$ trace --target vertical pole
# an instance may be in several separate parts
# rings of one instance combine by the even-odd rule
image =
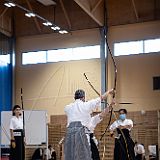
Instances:
[[[48,152],[49,152],[48,147],[49,143],[48,145],[48,130],[49,126],[48,128],[49,123],[47,123],[48,116],[46,112],[46,144],[47,146],[46,147],[47,159],[48,160]]]
[[[12,54],[11,52],[11,57],[10,61],[11,59],[12,71],[12,107],[14,103],[15,105],[16,99],[15,101],[16,97],[15,99],[16,95],[15,84],[16,79],[15,81],[16,77],[15,79],[16,64],[16,43],[15,28],[15,23],[14,10],[12,10],[12,23],[11,21],[12,27],[12,38],[11,42],[12,40],[11,45],[12,45],[11,48]]]
[[[108,29],[107,22],[107,9],[106,0],[104,0],[104,25],[100,30],[101,39],[100,46],[101,46],[100,51],[101,67],[101,93],[103,93],[108,89],[108,85],[107,87],[108,81],[107,83],[108,79],[108,50],[106,45],[107,33]],[[101,105],[101,110],[102,110],[106,107],[106,103],[107,101]]]
[[[105,27],[104,27],[100,29],[101,40],[100,45],[100,53],[101,67],[101,93],[103,94],[106,90],[107,89],[106,86],[106,78],[107,80],[106,74],[107,76],[106,71],[106,59],[107,53],[104,51],[106,51],[105,46],[106,48],[105,43]],[[105,107],[105,103],[102,103],[101,108],[102,111]]]
[[[15,44],[16,42],[15,37],[12,37],[12,43],[11,41],[12,45],[12,49],[11,47],[12,52],[10,58],[11,63],[12,67],[12,105],[11,105],[12,107],[14,103],[15,105],[15,96],[16,98],[15,89],[15,62],[16,64],[15,59],[16,58],[15,51]]]

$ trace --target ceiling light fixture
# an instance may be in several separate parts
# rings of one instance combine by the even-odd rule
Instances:
[[[43,21],[43,25],[48,26],[52,26],[52,23],[48,21],[44,22]]]
[[[60,30],[59,33],[61,34],[65,34],[69,32],[65,30],[64,30]]]
[[[34,13],[30,12],[29,13],[25,13],[25,17],[26,16],[30,18],[31,17],[35,17],[36,15]]]
[[[5,6],[10,8],[11,7],[15,7],[17,5],[15,3],[11,2],[7,2],[3,4],[5,5]]]
[[[60,30],[60,27],[58,26],[52,26],[51,29],[55,30],[53,31]]]
[[[69,32],[65,30],[61,30],[61,28],[55,24],[51,22],[37,14],[32,12],[32,11],[29,10],[18,4],[13,2],[12,0],[9,0],[4,3],[5,6],[10,8],[11,7],[15,7],[19,8],[24,11],[26,12],[25,15],[26,16],[30,18],[32,17],[36,17],[43,21],[43,25],[48,26],[50,26],[52,30],[57,31],[61,34],[69,33]]]

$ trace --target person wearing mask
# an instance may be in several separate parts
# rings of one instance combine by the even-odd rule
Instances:
[[[135,144],[134,150],[135,152],[135,160],[145,160],[145,151],[144,146],[136,141]]]
[[[109,128],[111,136],[115,135],[114,134],[114,131],[116,131],[115,141],[114,154],[114,160],[135,160],[134,145],[134,143],[130,135],[130,132],[133,126],[133,121],[130,119],[128,119],[126,118],[127,114],[127,110],[125,109],[121,109],[117,112],[119,113],[119,118],[111,124]]]
[[[77,89],[74,96],[75,101],[69,105],[65,106],[65,112],[67,116],[67,132],[65,137],[64,146],[64,159],[67,160],[92,160],[92,156],[90,144],[88,139],[91,139],[85,135],[91,132],[91,128],[95,128],[94,126],[92,127],[93,122],[91,122],[95,120],[91,117],[91,113],[102,104],[100,102],[106,99],[108,95],[112,95],[114,93],[113,89],[108,91],[105,93],[100,97],[91,100],[86,102],[85,99],[85,94],[84,90],[80,89]],[[101,119],[100,115],[96,118],[100,119],[98,121]]]
[[[12,114],[13,115],[10,121],[10,129],[11,141],[10,156],[10,160],[24,160],[25,158],[25,148],[24,143],[25,145],[25,140],[23,126],[23,120],[21,107],[18,105],[16,105],[13,107]]]

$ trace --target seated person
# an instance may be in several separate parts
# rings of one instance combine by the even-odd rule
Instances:
[[[136,141],[135,144],[134,148],[135,154],[135,159],[138,160],[144,160],[145,158],[145,151],[144,146]]]
[[[56,160],[56,153],[52,146],[50,144],[47,149],[45,151],[44,156],[45,160]]]

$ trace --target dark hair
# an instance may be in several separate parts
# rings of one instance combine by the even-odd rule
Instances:
[[[48,145],[48,148],[51,148],[52,146],[53,145]]]
[[[75,100],[78,99],[85,97],[85,92],[81,89],[77,89],[79,90],[76,90],[74,97]]]
[[[15,115],[14,111],[18,108],[22,109],[21,108],[19,105],[15,105],[12,110],[12,115],[15,116]]]
[[[122,111],[126,114],[127,114],[127,110],[125,109],[120,109],[118,112],[120,113]]]

